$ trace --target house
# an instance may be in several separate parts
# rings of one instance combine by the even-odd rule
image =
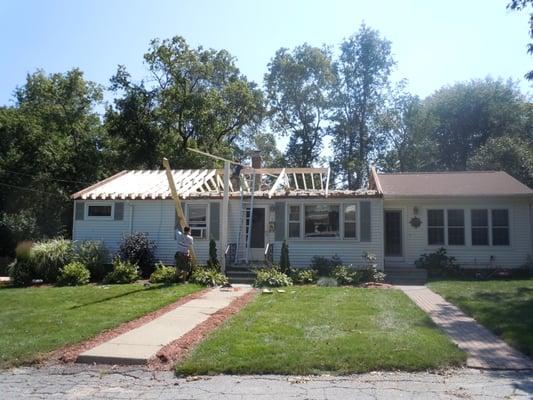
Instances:
[[[463,264],[482,267],[496,265],[519,268],[533,254],[531,224],[533,191],[503,172],[486,172],[415,174],[379,174],[373,169],[368,188],[356,190],[334,190],[329,188],[329,170],[325,168],[262,168],[260,156],[254,155],[251,167],[216,169],[194,170],[173,170],[172,174],[188,223],[195,238],[195,250],[200,263],[207,261],[210,238],[216,241],[219,258],[226,266],[261,262],[268,258],[278,261],[283,240],[289,243],[291,265],[308,266],[314,256],[330,257],[337,255],[347,264],[360,265],[366,252],[375,254],[378,268],[384,269],[386,265],[409,269],[420,255],[444,247]],[[102,240],[111,251],[116,251],[123,235],[139,231],[146,232],[157,245],[156,257],[166,263],[173,263],[176,246],[175,232],[177,217],[165,172],[160,170],[123,171],[74,194],[73,240]]]

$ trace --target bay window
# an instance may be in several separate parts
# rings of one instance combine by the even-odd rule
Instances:
[[[471,224],[472,226],[471,231],[472,241],[472,245],[489,245],[489,229],[488,214],[488,210],[484,209],[475,209],[471,211]]]
[[[448,236],[448,245],[465,245],[465,237],[464,210],[460,209],[451,209],[447,210]]]
[[[492,221],[492,244],[496,246],[505,246],[509,245],[509,214],[507,209],[493,209],[491,217]]]
[[[445,237],[444,233],[445,227],[444,214],[444,210],[440,209],[431,209],[427,211],[428,219],[428,245],[445,245]]]

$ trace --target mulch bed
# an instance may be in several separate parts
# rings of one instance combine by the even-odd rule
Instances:
[[[229,318],[238,312],[258,294],[257,290],[253,290],[245,294],[234,300],[226,307],[213,314],[206,320],[178,339],[170,343],[164,347],[148,362],[149,368],[156,370],[168,370],[172,368],[176,362],[183,358],[200,342],[211,332],[217,328]]]
[[[82,353],[96,346],[112,339],[124,333],[141,326],[170,311],[187,302],[200,297],[210,290],[210,288],[205,289],[191,294],[181,298],[177,301],[136,319],[122,324],[115,328],[100,333],[93,338],[83,342],[72,345],[68,345],[52,352],[50,356],[45,358],[54,361],[59,361],[67,363],[75,362],[78,356]]]

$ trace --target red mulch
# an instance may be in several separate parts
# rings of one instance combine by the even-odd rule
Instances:
[[[154,370],[170,370],[177,361],[184,358],[191,349],[204,339],[207,335],[218,327],[230,317],[238,312],[249,302],[254,298],[258,291],[253,290],[245,294],[234,300],[226,307],[213,314],[206,320],[178,339],[170,343],[161,349],[148,363],[149,367]]]
[[[384,283],[370,282],[361,285],[361,287],[368,288],[375,288],[388,289],[393,288],[393,285]]]
[[[124,333],[143,325],[183,304],[200,297],[210,290],[210,288],[205,289],[191,294],[181,298],[175,302],[167,305],[159,309],[134,320],[122,324],[117,327],[101,333],[93,338],[83,342],[72,345],[68,345],[52,352],[49,359],[53,360],[57,360],[68,363],[75,362],[78,356],[82,353],[100,344],[110,340]]]

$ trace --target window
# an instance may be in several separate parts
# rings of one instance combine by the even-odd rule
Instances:
[[[322,237],[339,237],[339,205],[305,205],[305,238]]]
[[[88,217],[111,217],[112,215],[112,205],[89,205],[88,208]]]
[[[344,238],[356,238],[356,205],[346,205],[344,208]]]
[[[471,223],[472,227],[471,231],[472,237],[472,245],[488,245],[489,243],[488,211],[485,209],[476,209],[471,211]]]
[[[451,209],[447,211],[448,237],[448,245],[465,245],[464,215],[464,210],[458,209]]]
[[[509,245],[509,215],[508,210],[504,209],[493,209],[492,212],[492,244],[496,246],[501,245],[505,246]]]
[[[191,229],[191,236],[203,239],[207,237],[207,205],[189,205],[188,210],[188,215],[189,225]]]
[[[289,207],[288,230],[289,228],[288,237],[291,238],[300,238],[300,205],[290,205]]]
[[[428,210],[428,245],[445,245],[444,230],[445,229],[444,222],[444,210]]]

